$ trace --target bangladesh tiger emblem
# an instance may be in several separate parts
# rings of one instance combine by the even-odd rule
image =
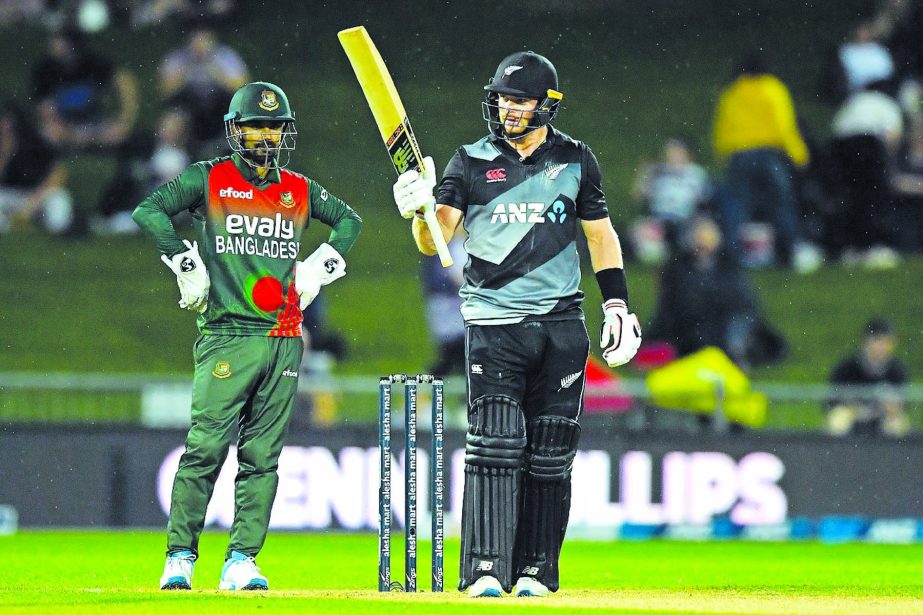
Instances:
[[[287,191],[280,194],[280,203],[283,207],[290,208],[295,205],[295,201],[292,192]]]
[[[263,90],[261,93],[261,98],[258,104],[259,107],[267,111],[275,111],[279,106],[279,102],[276,93],[271,90]]]

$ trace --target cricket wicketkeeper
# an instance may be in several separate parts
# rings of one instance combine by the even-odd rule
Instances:
[[[321,287],[345,275],[345,256],[359,235],[362,219],[347,205],[310,178],[284,169],[296,143],[295,117],[284,91],[269,82],[252,82],[240,88],[232,98],[225,120],[227,139],[234,154],[192,164],[175,179],[156,190],[137,207],[132,217],[156,243],[167,266],[176,274],[181,306],[198,314],[199,337],[193,351],[195,366],[190,429],[173,487],[168,527],[167,556],[160,589],[190,589],[208,502],[238,426],[235,515],[219,587],[223,589],[268,590],[268,582],[254,563],[265,539],[278,483],[277,466],[294,402],[303,348],[301,333],[302,311],[318,294]],[[301,234],[313,217],[333,228],[328,240],[303,261],[298,261]],[[198,242],[179,241],[170,218],[183,211],[190,211],[195,221]]]

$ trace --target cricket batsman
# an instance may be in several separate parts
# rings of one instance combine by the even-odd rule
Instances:
[[[586,235],[592,264],[603,298],[602,356],[613,367],[629,362],[641,343],[639,319],[627,309],[628,293],[620,244],[609,218],[598,163],[589,147],[552,127],[563,98],[554,66],[544,57],[531,51],[512,53],[501,62],[487,86],[482,109],[490,134],[475,143],[459,148],[449,162],[438,187],[432,158],[424,159],[424,172],[406,171],[393,187],[400,214],[413,220],[412,232],[420,251],[431,256],[436,251],[422,214],[433,206],[447,242],[461,221],[468,234],[462,313],[465,320],[468,411],[459,589],[475,597],[497,597],[514,589],[519,597],[544,596],[559,589],[559,556],[569,517],[572,466],[578,445],[589,340],[582,310],[581,273],[576,241],[578,226]]]
[[[296,392],[303,345],[301,334],[302,310],[316,297],[322,287],[345,275],[345,256],[361,231],[361,219],[351,208],[311,179],[285,169],[296,141],[295,117],[283,89],[267,82],[245,84],[233,95],[224,121],[232,155],[194,163],[139,204],[132,217],[155,242],[167,266],[177,277],[181,307],[197,313],[200,335],[192,350],[195,364],[190,428],[173,487],[168,527],[166,564],[160,582],[161,589],[191,589],[199,538],[214,485],[237,430],[238,471],[235,483],[235,513],[219,588],[233,590],[267,590],[269,583],[254,562],[265,541],[278,482],[277,468]],[[303,261],[298,261],[301,234],[313,218],[333,228],[328,240]],[[179,241],[170,218],[188,210],[196,223],[197,242]]]

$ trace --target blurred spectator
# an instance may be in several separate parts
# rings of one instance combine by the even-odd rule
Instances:
[[[52,150],[35,131],[20,108],[15,103],[7,102],[0,109],[0,232],[10,230],[11,223],[40,223],[49,233],[60,234],[71,230],[74,220],[72,197],[65,187],[67,176],[64,166],[55,160]]]
[[[224,126],[222,120],[230,98],[237,89],[249,81],[249,73],[246,65],[238,53],[230,47],[219,43],[214,32],[206,28],[199,28],[191,32],[184,46],[169,53],[160,67],[160,88],[166,104],[181,108],[189,114],[194,142],[193,150],[197,157],[211,157],[226,149]]]
[[[327,309],[327,299],[319,296],[303,311],[303,336],[305,340],[305,347],[315,354],[321,353],[321,358],[315,357],[311,360],[320,361],[331,367],[337,362],[344,360],[348,351],[346,341],[342,335],[328,326]]]
[[[45,4],[44,0],[3,0],[0,4],[0,26],[7,26],[20,23],[33,23],[43,15],[45,8]]]
[[[188,148],[189,118],[185,112],[177,109],[169,109],[162,114],[155,134],[139,140],[118,157],[116,170],[112,179],[103,190],[98,209],[100,218],[93,221],[93,231],[100,233],[136,233],[141,231],[131,217],[131,213],[143,197],[175,177],[190,164],[191,158]]]
[[[860,91],[869,84],[892,79],[895,74],[895,67],[890,51],[882,44],[876,35],[874,22],[870,19],[862,19],[857,23],[848,40],[840,47],[838,55],[842,67],[846,93]]]
[[[464,322],[460,312],[462,301],[458,293],[464,280],[463,271],[468,256],[464,249],[464,239],[458,235],[449,243],[449,247],[454,263],[451,267],[444,268],[437,257],[423,257],[422,281],[426,305],[426,318],[431,337],[437,346],[437,356],[435,361],[428,369],[428,373],[441,376],[465,372],[465,347],[466,335]]]
[[[788,89],[779,79],[770,74],[760,54],[749,54],[738,66],[736,79],[721,94],[717,109],[713,135],[715,152],[721,158],[727,158],[727,183],[733,198],[723,198],[719,204],[719,219],[731,253],[739,260],[741,253],[740,230],[742,225],[755,217],[765,219],[772,223],[775,235],[775,254],[778,261],[803,273],[815,270],[820,264],[821,258],[817,249],[802,240],[799,207],[794,189],[791,163],[804,168],[809,160],[808,150],[797,126],[794,106]]]
[[[210,23],[229,18],[233,14],[236,4],[234,0],[122,0],[121,4],[127,5],[131,27],[161,26],[172,20],[183,22],[198,22],[206,20]]]
[[[47,55],[39,60],[32,73],[32,84],[40,115],[42,135],[57,149],[101,147],[108,148],[122,145],[129,139],[138,115],[138,95],[136,78],[128,69],[115,67],[109,60],[91,51],[87,46],[84,35],[76,30],[70,29],[53,34],[50,38]],[[115,107],[110,113],[105,110]]]
[[[846,264],[853,264],[861,260],[868,266],[879,268],[896,266],[898,258],[896,250],[896,217],[891,188],[891,172],[902,137],[903,125],[901,110],[897,102],[887,94],[887,82],[875,82],[850,95],[833,119],[831,153],[838,176],[837,184],[841,193],[842,211],[832,219],[831,239],[840,244],[836,246]]]
[[[679,356],[684,356],[708,346],[715,346],[721,349],[740,367],[745,369],[781,359],[786,351],[785,340],[764,320],[756,297],[749,287],[738,264],[723,252],[721,230],[711,218],[697,215],[682,235],[681,242],[682,251],[669,260],[661,276],[659,296],[652,323],[644,331],[648,343],[667,342],[674,346]]]
[[[901,436],[909,431],[910,424],[905,412],[901,389],[908,379],[905,367],[893,356],[898,342],[891,324],[884,319],[875,318],[866,325],[861,347],[858,354],[845,358],[834,367],[829,380],[836,390],[835,398],[830,401],[827,418],[828,431],[835,435],[851,434]],[[850,387],[858,385],[865,389],[850,391]],[[871,392],[867,387],[875,387]]]
[[[903,252],[923,252],[923,125],[912,125],[904,149],[899,156],[891,180],[897,211],[898,245]]]
[[[923,47],[920,43],[923,38],[923,6],[916,0],[884,0],[873,18],[873,36],[884,43],[893,58],[897,77],[902,80],[908,78],[919,79],[923,74]]]
[[[690,145],[682,138],[672,137],[664,145],[661,160],[644,166],[636,178],[632,195],[645,205],[651,216],[634,222],[630,231],[634,253],[644,262],[662,262],[668,253],[674,252],[677,246],[677,238],[683,227],[710,197],[712,191],[707,171],[693,160]]]

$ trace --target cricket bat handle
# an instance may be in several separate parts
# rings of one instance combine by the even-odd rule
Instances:
[[[424,219],[432,237],[441,263],[444,268],[452,266],[454,262],[448,248],[440,225],[433,209],[429,209],[424,212]]]

